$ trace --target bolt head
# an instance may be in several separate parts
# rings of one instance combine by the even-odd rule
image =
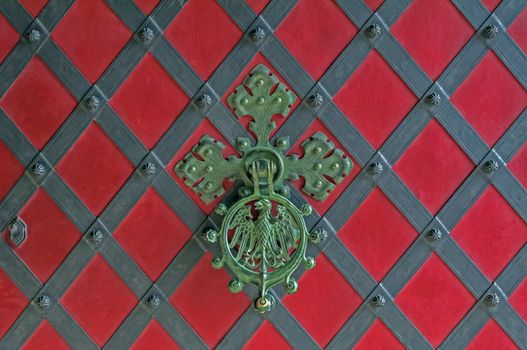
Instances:
[[[437,105],[441,102],[441,96],[437,93],[434,92],[434,93],[429,94],[426,98],[426,102],[430,105],[436,106]]]
[[[212,99],[210,95],[206,94],[203,94],[199,96],[196,102],[198,107],[202,109],[206,108],[207,107],[212,103]]]
[[[154,36],[154,33],[152,29],[148,27],[143,27],[138,33],[139,39],[144,42],[148,42],[152,40]]]
[[[39,177],[45,174],[46,170],[44,165],[41,163],[38,162],[34,164],[31,169],[32,174]]]
[[[244,98],[239,102],[243,105],[247,105],[249,101],[248,98]]]
[[[89,236],[92,241],[96,243],[100,243],[103,239],[104,237],[102,231],[98,229],[97,229],[90,231],[90,236]]]
[[[488,38],[494,38],[498,35],[499,31],[499,28],[495,25],[490,25],[486,27],[485,28],[483,31],[484,36]]]
[[[42,294],[44,295],[39,296],[36,301],[37,305],[42,309],[46,309],[50,307],[51,305],[51,299],[48,295]]]
[[[487,173],[492,173],[496,171],[499,167],[499,166],[498,162],[492,159],[490,159],[485,162],[483,166],[483,170]]]
[[[308,104],[313,108],[317,108],[321,106],[323,102],[323,96],[318,93],[315,93],[309,97]]]
[[[160,296],[153,294],[147,298],[147,301],[150,306],[151,307],[155,308],[159,306],[161,302]]]
[[[371,24],[366,30],[366,35],[371,38],[374,38],[380,35],[381,31],[381,27],[377,24]]]
[[[85,102],[86,107],[91,111],[96,110],[100,105],[100,99],[95,96],[90,96]]]
[[[487,305],[492,306],[490,307],[496,306],[500,303],[500,299],[498,294],[496,293],[490,293],[492,294],[488,294],[485,298],[485,303],[486,301]]]
[[[375,295],[371,300],[372,305],[376,308],[380,308],[384,306],[386,302],[386,300],[384,296],[379,294],[377,295]]]
[[[373,162],[375,163],[370,164],[367,171],[370,175],[378,175],[383,172],[384,169],[382,164],[378,162]]]
[[[250,38],[253,42],[257,43],[263,40],[266,34],[265,30],[264,29],[260,27],[256,27],[256,28],[252,30],[250,34]]]
[[[33,30],[29,30],[25,35],[26,40],[31,43],[33,43],[39,41],[41,36],[39,31],[35,29],[31,29]]]
[[[441,239],[442,237],[442,233],[439,229],[435,228],[431,228],[427,233],[426,236],[429,241],[437,241]]]
[[[157,169],[156,168],[155,164],[148,162],[142,166],[142,171],[145,175],[150,176],[154,175]]]

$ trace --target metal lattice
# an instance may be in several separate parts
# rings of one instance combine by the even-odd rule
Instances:
[[[435,82],[430,79],[390,32],[390,28],[407,8],[411,1],[386,0],[374,14],[361,0],[336,1],[359,31],[318,82],[313,79],[273,33],[298,1],[271,1],[259,16],[243,1],[218,0],[220,4],[244,34],[210,78],[205,83],[162,33],[186,4],[178,1],[161,1],[149,16],[145,16],[132,1],[107,0],[107,5],[135,34],[93,86],[49,36],[74,2],[51,0],[35,19],[16,1],[5,1],[0,4],[1,13],[22,37],[0,67],[0,96],[4,95],[34,56],[38,55],[60,80],[75,99],[78,105],[39,153],[4,111],[0,108],[0,137],[27,170],[0,204],[0,228],[5,229],[38,188],[42,188],[58,205],[84,235],[45,284],[41,283],[6,242],[0,240],[0,265],[30,302],[0,342],[0,349],[19,349],[45,318],[73,349],[95,349],[99,347],[60,303],[59,299],[94,256],[100,253],[140,301],[104,345],[104,349],[123,349],[131,345],[153,317],[182,348],[195,349],[208,348],[206,343],[168,300],[207,250],[218,253],[200,237],[206,227],[218,228],[220,218],[214,214],[207,217],[174,180],[165,167],[203,119],[207,118],[232,145],[238,136],[251,137],[220,99],[257,52],[263,54],[302,100],[273,138],[289,136],[293,145],[317,116],[363,169],[323,216],[316,214],[307,221],[308,229],[324,229],[329,236],[319,247],[310,247],[314,256],[322,251],[363,299],[362,304],[336,334],[327,347],[338,349],[350,348],[359,341],[376,319],[380,319],[406,348],[424,349],[433,348],[393,300],[434,251],[446,263],[477,301],[439,347],[447,349],[463,349],[490,319],[494,319],[520,348],[527,349],[527,325],[507,300],[527,274],[527,244],[520,250],[494,282],[490,282],[449,233],[489,185],[493,185],[521,217],[527,222],[527,191],[506,166],[527,140],[527,110],[523,112],[491,149],[451,103],[450,97],[489,50],[493,51],[522,85],[527,90],[527,57],[507,32],[508,27],[527,5],[523,0],[505,0],[491,13],[477,0],[458,0],[453,2],[475,30],[473,36]],[[374,48],[378,51],[419,100],[377,152],[331,100]],[[391,168],[433,117],[437,119],[474,163],[475,168],[437,214],[433,216]],[[151,151],[146,148],[108,103],[124,81],[147,53],[151,53],[192,100]],[[421,234],[378,284],[335,234],[377,185]],[[194,234],[155,283],[145,274],[111,235],[149,187],[154,188]],[[136,169],[99,216],[94,216],[54,168],[93,120],[99,125],[126,156]],[[320,346],[281,302],[284,292],[279,288],[274,291],[277,301],[276,309],[267,316],[255,313],[250,305],[216,347],[229,349],[241,348],[267,318],[294,349],[316,349]],[[203,106],[195,103],[204,93],[211,97],[210,103]],[[293,191],[292,198],[296,205],[306,201],[299,192]],[[314,109],[309,99],[320,94],[322,103]],[[148,162],[157,169],[152,175],[142,171]],[[436,239],[429,239],[429,232],[434,229],[443,233]],[[265,34],[255,40],[253,32],[260,27]],[[44,167],[44,174],[32,171],[37,163]],[[498,297],[499,303],[489,303],[488,295]],[[256,291],[247,286],[244,291],[253,297]],[[372,163],[384,171],[370,171]],[[499,166],[490,172],[489,161]],[[32,31],[38,31],[40,38],[35,39]],[[437,96],[433,104],[429,95]],[[99,102],[94,108],[94,95]]]

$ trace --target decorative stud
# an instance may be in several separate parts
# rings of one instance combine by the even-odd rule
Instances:
[[[94,242],[95,243],[100,243],[103,239],[103,235],[102,231],[98,229],[95,229],[91,231],[89,235],[90,240]]]
[[[434,93],[429,94],[426,98],[426,102],[430,105],[436,106],[437,105],[441,102],[441,96],[437,93],[434,92]]]
[[[100,101],[98,97],[94,96],[90,96],[85,102],[86,107],[91,111],[96,110],[100,105]]]
[[[484,36],[488,38],[494,38],[498,35],[499,31],[499,28],[495,25],[490,25],[486,27],[485,28],[483,31]]]
[[[156,168],[155,164],[151,163],[152,162],[148,162],[144,164],[141,169],[144,174],[148,176],[150,176],[154,175],[157,169]]]
[[[383,172],[384,168],[382,164],[378,162],[373,162],[375,163],[370,164],[367,171],[370,175],[378,175]]]
[[[41,36],[39,31],[35,29],[32,29],[25,34],[25,38],[28,42],[33,43],[39,41]]]
[[[148,43],[149,42],[153,39],[154,35],[154,33],[152,29],[148,27],[145,27],[141,29],[138,34],[139,38],[142,42]]]
[[[266,34],[265,30],[264,29],[260,27],[256,27],[255,29],[251,31],[250,35],[250,39],[254,42],[257,43],[263,40]]]
[[[498,162],[492,159],[490,159],[485,162],[483,166],[483,170],[487,173],[492,173],[496,171],[499,167],[499,166]]]
[[[218,236],[218,232],[212,229],[208,228],[203,231],[202,236],[205,239],[209,242],[211,243],[215,243],[217,240]]]
[[[38,162],[34,164],[31,169],[31,173],[36,176],[39,177],[45,174],[46,170],[44,165],[42,163]]]
[[[386,301],[385,297],[383,295],[379,294],[377,295],[376,295],[371,299],[371,303],[375,308],[379,309],[383,307],[385,305]]]
[[[496,293],[490,293],[492,294],[488,294],[485,298],[485,303],[489,306],[493,307],[498,305],[500,302],[500,298],[498,294]]]
[[[279,149],[283,150],[287,148],[289,145],[289,138],[287,137],[281,137],[276,141],[276,145]]]
[[[9,238],[12,243],[16,246],[19,246],[26,240],[27,236],[27,226],[25,222],[18,216],[9,224],[8,231],[9,229]]]
[[[209,106],[212,102],[212,98],[207,94],[201,94],[203,95],[199,96],[196,102],[197,106],[201,109],[204,109]]]
[[[44,309],[46,309],[50,307],[51,305],[51,299],[48,295],[44,294],[43,294],[37,298],[36,302],[39,308]]]
[[[160,297],[154,293],[147,298],[147,302],[151,308],[156,308],[160,305],[161,301]]]
[[[239,280],[238,278],[235,278],[231,280],[228,285],[229,291],[232,293],[237,293],[241,291],[243,289],[244,283]]]
[[[323,102],[323,97],[319,93],[315,93],[309,97],[308,103],[312,108],[316,108],[320,107]]]
[[[308,237],[312,243],[318,244],[326,240],[328,236],[328,234],[326,230],[319,228],[317,228],[310,233]]]
[[[442,233],[439,229],[435,228],[431,228],[426,234],[426,238],[430,241],[437,241],[441,239],[442,237]]]
[[[366,35],[371,38],[374,38],[380,35],[381,31],[381,27],[377,24],[371,24],[366,30]]]
[[[226,214],[228,210],[225,204],[221,203],[215,208],[215,211],[217,214],[222,215],[222,216]]]

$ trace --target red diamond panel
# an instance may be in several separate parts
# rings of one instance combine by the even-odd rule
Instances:
[[[511,339],[495,321],[491,319],[476,336],[468,346],[466,349],[469,350],[492,350],[496,349],[503,350],[512,350],[519,349],[514,343]]]
[[[522,183],[525,188],[527,188],[527,142],[516,154],[511,160],[508,164],[508,167],[520,182]]]
[[[92,123],[82,135],[58,165],[57,169],[59,173],[95,215],[99,215],[102,210],[122,185],[123,185],[133,169],[132,165],[119,149],[96,123]]]
[[[148,148],[152,148],[184,108],[189,99],[185,93],[155,59],[149,52],[113,97],[110,102],[124,121]]]
[[[0,315],[3,315],[0,319],[0,339],[2,338],[27,305],[28,301],[24,295],[17,287],[4,271],[0,267],[0,300],[2,301],[0,304]]]
[[[475,301],[470,293],[441,259],[437,255],[433,254],[412,278],[395,299],[397,304],[435,348],[441,343],[468,311]]]
[[[140,8],[142,12],[146,15],[150,14],[155,7],[159,2],[159,0],[134,0],[134,3]]]
[[[411,91],[375,49],[373,50],[342,88],[335,96],[334,101],[374,148],[379,148],[416,102],[416,98]]]
[[[204,80],[208,79],[211,74],[232,49],[242,34],[236,25],[215,0],[190,0],[181,11],[165,32],[166,37],[192,66]]]
[[[325,347],[333,337],[358,307],[361,302],[361,298],[353,288],[332,264],[324,254],[320,254],[316,259],[316,267],[306,272],[299,281],[299,289],[294,295],[288,295],[283,299],[283,303],[314,339],[321,347]]]
[[[37,16],[46,4],[47,4],[48,0],[19,0],[20,2],[23,6],[33,17],[37,17]]]
[[[453,59],[474,33],[472,26],[449,0],[435,0],[432,7],[428,0],[415,0],[401,16],[399,20],[392,26],[391,31],[415,60],[433,80],[436,80],[449,63]]]
[[[154,189],[150,188],[147,191],[123,221],[114,233],[115,238],[131,256],[135,261],[152,280],[156,280],[163,271],[191,236],[191,232],[179,218],[174,213]]]
[[[322,132],[334,143],[336,148],[343,150],[346,155],[350,158],[354,165],[354,166],[350,174],[340,183],[336,187],[323,202],[317,201],[306,195],[307,200],[320,215],[324,215],[327,211],[360,171],[360,167],[356,161],[351,157],[345,149],[336,139],[320,120],[316,119],[307,129],[304,133],[292,147],[289,154],[297,154],[301,157],[304,155],[301,143],[317,132]],[[300,190],[304,186],[305,180],[301,178],[297,181],[293,182],[293,186]]]
[[[179,350],[180,348],[174,340],[166,331],[156,320],[152,320],[150,323],[130,348],[130,350],[150,350],[154,349],[173,350]]]
[[[183,180],[176,176],[174,169],[175,165],[189,152],[190,152],[193,146],[198,143],[202,136],[206,134],[217,140],[226,146],[223,154],[225,159],[230,155],[234,155],[239,156],[208,119],[204,119],[198,127],[193,131],[191,135],[169,163],[166,169],[172,175],[179,185],[189,196],[206,214],[210,214],[222,198],[219,198],[209,204],[205,204],[195,192],[185,184]],[[225,179],[223,187],[228,188],[232,186],[232,183]]]
[[[525,53],[527,53],[527,9],[525,9],[513,22],[509,27],[507,31]]]
[[[338,235],[344,243],[376,280],[380,281],[415,239],[418,235],[411,225],[380,189],[375,188],[356,210],[339,231]]]
[[[5,18],[0,13],[0,36],[2,39],[0,42],[0,65],[18,41],[19,37],[18,33],[16,31]]]
[[[355,350],[395,350],[399,349],[402,350],[405,348],[399,341],[391,332],[382,321],[376,320],[373,324],[353,348]]]
[[[5,143],[0,140],[0,159],[2,159],[3,166],[0,169],[0,201],[2,201],[7,194],[11,189],[11,188],[22,174],[24,170],[24,168],[20,162],[10,150]]]
[[[270,322],[266,320],[248,341],[243,348],[245,350],[268,350],[272,344],[272,350],[288,350],[292,348],[283,337],[273,326]]]
[[[276,32],[277,36],[306,69],[314,79],[318,80],[356,33],[357,29],[347,17],[333,1],[305,0],[300,0],[280,26]]]
[[[137,302],[136,297],[116,273],[101,256],[97,254],[68,289],[61,299],[61,303],[79,324],[99,346],[103,346],[132,309]]]
[[[59,81],[42,60],[38,56],[33,58],[1,100],[0,105],[15,123],[20,128],[33,144],[36,148],[41,149],[70,113],[76,105],[76,101]]]
[[[79,0],[74,3],[52,34],[54,40],[87,78],[91,83],[95,82],[118,54],[132,35],[128,29],[106,4],[104,0]]]
[[[208,252],[190,273],[170,298],[170,301],[201,337],[209,347],[214,348],[251,303],[244,293],[233,294],[228,291],[227,285],[231,278],[225,270],[214,270],[211,265],[212,256]]]
[[[251,8],[258,14],[266,7],[270,0],[246,0],[246,1]]]
[[[494,280],[527,240],[527,225],[494,187],[490,186],[462,218],[452,231],[451,235],[489,279]]]
[[[433,118],[394,166],[394,169],[413,192],[433,214],[437,213],[446,201],[455,191],[475,166],[470,159],[450,136],[440,123]]]
[[[23,346],[20,350],[66,350],[71,349],[66,342],[49,323],[47,320],[43,320],[39,326]]]
[[[250,71],[260,64],[265,65],[279,80],[282,83],[297,96],[295,103],[291,107],[290,111],[287,117],[289,118],[301,101],[296,92],[288,85],[286,80],[282,77],[264,56],[258,51],[250,62],[238,76],[227,90],[222,98],[223,103],[229,108],[230,108],[227,103],[228,96],[233,93],[237,86],[243,83],[243,80],[249,75]],[[239,119],[233,114],[233,115],[244,127],[248,131],[255,137],[257,136],[249,129],[249,125],[252,120],[251,116],[245,116]],[[276,128],[271,133],[271,138],[287,119],[280,115],[275,115],[272,119],[276,124]]]
[[[76,227],[63,212],[59,207],[43,190],[39,189],[36,193],[24,207],[19,215],[26,224],[28,232],[26,241],[20,246],[14,249],[15,251],[31,270],[42,282],[46,282],[76,243],[79,239],[81,234]],[[4,237],[8,237],[7,231]]]
[[[522,281],[514,291],[509,298],[510,303],[521,317],[527,322],[527,278]]]
[[[489,52],[482,60],[453,95],[451,99],[462,114],[481,136],[488,145],[493,145],[514,121],[527,104],[527,93],[521,85],[493,52]]]

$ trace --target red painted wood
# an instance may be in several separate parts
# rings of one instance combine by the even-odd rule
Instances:
[[[3,300],[0,304],[0,315],[3,315],[0,319],[0,338],[4,336],[13,323],[22,312],[28,303],[27,299],[5,272],[4,270],[0,268],[0,300]]]
[[[130,350],[149,350],[153,349],[174,350],[179,350],[180,348],[178,345],[160,324],[157,320],[152,320],[150,323],[130,348]]]
[[[67,343],[57,332],[51,325],[47,320],[44,320],[23,346],[20,350],[67,350],[72,349]]]

